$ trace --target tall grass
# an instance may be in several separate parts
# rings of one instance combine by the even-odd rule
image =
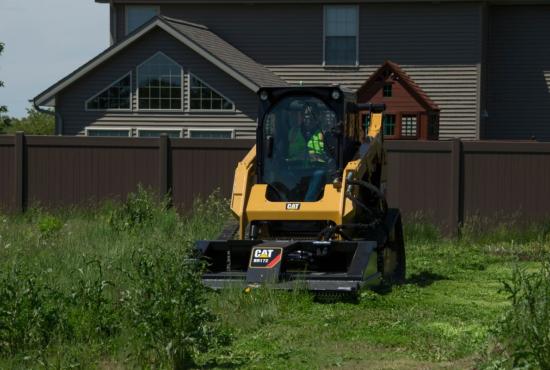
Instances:
[[[546,259],[538,271],[529,271],[523,268],[516,268],[511,278],[504,282],[504,292],[508,294],[511,305],[493,332],[493,347],[489,356],[491,360],[486,368],[505,369],[550,369],[550,259]]]
[[[213,237],[220,229],[228,215],[226,202],[216,195],[197,202],[189,216],[181,217],[152,193],[140,189],[122,204],[105,206],[97,212],[73,211],[52,214],[41,210],[32,210],[25,215],[13,217],[0,216],[0,367],[24,368],[41,366],[72,367],[93,367],[97,365],[87,362],[111,358],[130,367],[187,368],[197,360],[199,353],[227,345],[230,336],[206,304],[207,293],[200,280],[201,265],[194,257],[192,242],[198,239]]]
[[[152,193],[141,189],[121,204],[106,204],[97,211],[68,210],[54,213],[36,208],[20,216],[0,216],[0,368],[186,368],[190,366],[229,367],[270,364],[282,368],[292,358],[295,365],[307,361],[314,363],[321,352],[344,348],[359,341],[404,348],[421,358],[453,358],[483,348],[485,329],[501,312],[499,307],[487,308],[490,302],[484,302],[490,289],[495,290],[488,300],[497,298],[497,277],[506,276],[509,266],[523,260],[539,261],[550,246],[547,224],[523,225],[512,222],[496,224],[480,219],[467,220],[458,239],[448,239],[423,218],[405,219],[405,233],[409,265],[407,284],[385,295],[365,291],[358,305],[319,305],[300,290],[288,293],[261,288],[245,294],[237,288],[216,294],[209,294],[200,283],[201,266],[192,252],[193,241],[215,237],[228,217],[228,204],[216,194],[196,203],[190,215],[180,216]],[[523,270],[512,277],[506,290],[511,298],[509,314],[495,333],[495,345],[490,364],[512,367],[516,364],[538,364],[536,354],[547,345],[535,331],[547,324],[548,301],[540,297],[548,297],[548,275]],[[473,304],[465,304],[464,294],[472,294]],[[491,269],[491,264],[506,264],[506,268]],[[329,340],[322,351],[317,348],[323,340]],[[432,356],[434,346],[441,354]],[[522,343],[516,338],[529,338]],[[298,348],[297,356],[291,349]]]

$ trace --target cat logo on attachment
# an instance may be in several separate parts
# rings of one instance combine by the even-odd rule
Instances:
[[[253,249],[250,262],[250,267],[261,268],[272,268],[281,262],[282,254],[282,248],[265,248],[257,247]]]

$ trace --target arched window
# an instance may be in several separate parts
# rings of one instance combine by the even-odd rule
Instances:
[[[91,98],[86,103],[86,110],[131,110],[131,75],[130,71],[127,75],[117,80],[109,86]]]
[[[194,75],[190,74],[190,88],[189,86],[190,94],[190,99],[189,106],[190,110],[202,110],[223,111],[234,110],[234,103],[212,88]]]
[[[164,54],[159,52],[137,67],[138,85],[138,109],[145,110],[182,110],[182,67]]]

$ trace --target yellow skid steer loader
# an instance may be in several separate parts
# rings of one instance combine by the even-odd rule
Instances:
[[[217,290],[235,284],[246,286],[268,284],[276,288],[289,289],[300,287],[316,292],[354,294],[364,285],[375,285],[383,281],[399,283],[405,279],[405,253],[400,210],[388,208],[384,194],[386,174],[386,158],[383,143],[382,120],[384,105],[357,104],[353,95],[338,87],[300,87],[264,88],[259,91],[259,111],[256,144],[238,165],[236,169],[231,201],[231,209],[237,221],[227,227],[217,240],[196,242],[196,247],[207,263],[208,268],[203,278],[205,284]]]

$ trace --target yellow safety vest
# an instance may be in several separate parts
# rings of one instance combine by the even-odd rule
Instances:
[[[321,131],[317,131],[308,141],[307,145],[309,153],[312,154],[320,155],[324,154],[324,145],[323,136]]]

